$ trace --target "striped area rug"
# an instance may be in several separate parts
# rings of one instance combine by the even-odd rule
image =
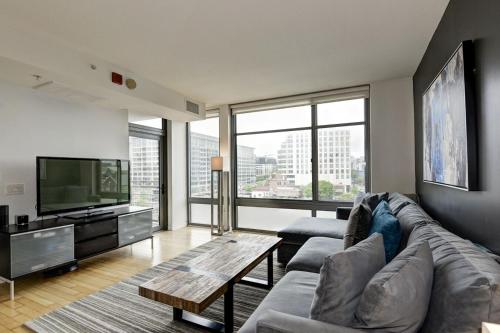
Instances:
[[[167,261],[100,291],[26,323],[25,326],[36,332],[64,333],[83,332],[88,333],[117,332],[150,332],[165,333],[178,332],[182,333],[193,332],[206,332],[204,330],[188,324],[173,321],[172,307],[145,298],[138,295],[138,286],[151,279],[156,277],[181,264],[218,246],[225,241],[223,236],[186,252],[171,260]],[[234,313],[235,331],[240,328],[266,295],[268,291],[263,289],[237,284],[234,289]],[[220,298],[204,311],[202,315],[214,320],[223,322],[223,298]],[[249,276],[266,279],[267,271],[267,263],[265,260],[252,271]],[[276,283],[284,274],[284,268],[275,261],[274,266],[274,277]]]

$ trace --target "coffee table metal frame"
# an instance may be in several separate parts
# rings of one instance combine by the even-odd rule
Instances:
[[[273,251],[282,244],[280,239],[278,242],[265,253],[261,260],[255,261],[252,269],[262,262],[267,256],[267,280],[260,279],[244,276],[240,278],[236,277],[227,282],[227,291],[223,294],[224,298],[224,321],[223,323],[209,319],[197,314],[189,312],[180,308],[173,306],[173,320],[184,322],[191,324],[216,332],[224,332],[228,333],[234,331],[234,286],[236,283],[269,290],[273,287],[273,281],[274,277],[273,272]]]

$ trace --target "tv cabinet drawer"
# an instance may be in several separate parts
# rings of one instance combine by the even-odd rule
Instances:
[[[75,242],[79,242],[90,239],[98,237],[104,235],[115,233],[117,232],[117,218],[113,218],[104,220],[82,224],[75,225]]]
[[[119,246],[123,246],[150,237],[152,234],[152,210],[129,214],[127,215],[119,216],[118,222]]]
[[[34,272],[57,266],[74,260],[74,230],[73,225],[65,226],[37,231],[11,235],[11,277],[13,278]]]
[[[75,244],[75,257],[78,259],[85,258],[94,254],[97,254],[112,249],[117,248],[118,244],[118,236],[116,233],[110,235],[102,236],[94,239],[81,242]]]

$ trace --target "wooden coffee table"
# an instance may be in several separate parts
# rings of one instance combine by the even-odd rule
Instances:
[[[174,320],[184,321],[216,331],[233,332],[234,326],[233,301],[233,289],[235,282],[268,289],[273,287],[273,251],[281,245],[282,239],[273,236],[246,234],[233,235],[220,237],[223,241],[220,245],[204,254],[176,267],[167,273],[144,284],[139,287],[139,294],[150,299],[173,306]],[[224,323],[216,322],[198,315],[222,295],[224,295]],[[244,277],[267,257],[267,281],[248,277]]]

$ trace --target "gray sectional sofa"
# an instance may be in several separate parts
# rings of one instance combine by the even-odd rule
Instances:
[[[397,193],[392,193],[389,197],[389,205],[399,220],[403,234],[401,244],[401,249],[416,241],[427,240],[431,248],[434,264],[434,281],[426,318],[419,331],[427,333],[452,332],[478,333],[483,321],[500,323],[500,265],[495,261],[494,256],[467,240],[463,239],[441,227],[438,222],[434,220],[417,204],[409,198]],[[309,314],[324,257],[343,250],[343,241],[337,235],[339,226],[332,227],[333,231],[326,238],[323,224],[317,238],[310,230],[304,237],[304,227],[300,228],[301,235],[293,239],[297,244],[298,250],[288,263],[285,275],[273,288],[240,330],[241,333],[328,332],[334,333],[369,332],[368,330],[350,328],[310,319]],[[387,330],[371,330],[370,332],[382,332]],[[302,247],[297,243],[304,240]]]

